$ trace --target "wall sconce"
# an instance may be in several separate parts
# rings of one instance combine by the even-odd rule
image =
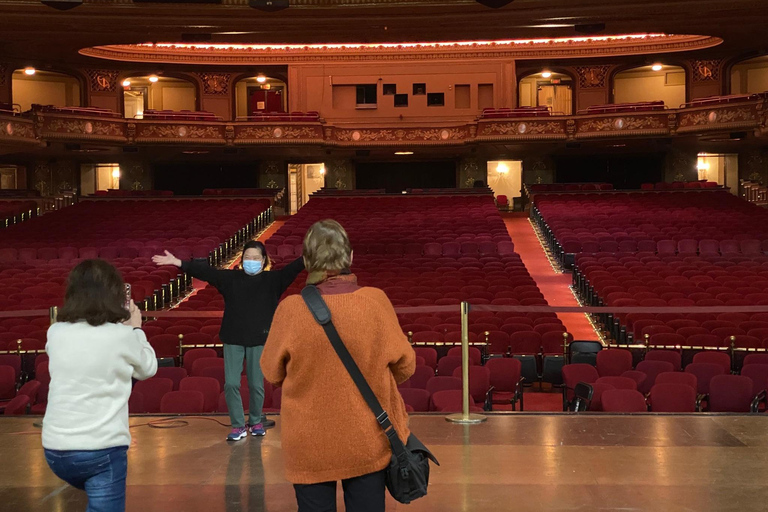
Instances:
[[[33,67],[27,67],[24,69],[24,73],[29,76],[31,76],[35,74],[36,73],[36,69]]]
[[[662,64],[658,63],[654,63],[651,68],[654,71],[661,71],[663,68]]]
[[[542,77],[545,78],[550,78],[552,75],[553,74],[549,71],[543,71],[541,74]]]
[[[496,169],[497,173],[502,174],[506,174],[509,172],[509,168],[505,163],[501,162],[497,165]]]
[[[258,75],[256,79],[258,83],[265,83],[267,79],[264,75]]]
[[[122,86],[128,88],[126,87],[130,87],[131,83],[131,81],[127,79],[122,82]]]
[[[326,172],[325,168],[324,166],[319,169],[319,174],[322,176],[324,176]]]
[[[152,83],[154,83],[158,82],[159,78],[157,76],[153,75],[149,77],[149,81]]]
[[[706,162],[700,161],[697,164],[697,169],[700,171],[708,171],[710,168],[710,164]]]

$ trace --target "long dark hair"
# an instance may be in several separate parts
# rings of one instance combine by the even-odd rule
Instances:
[[[85,320],[93,326],[126,321],[130,318],[130,314],[125,308],[125,288],[123,280],[118,270],[112,264],[100,259],[90,259],[80,263],[70,272],[65,297],[65,303],[58,313],[57,321],[74,323]]]
[[[246,250],[251,249],[257,249],[261,251],[264,260],[262,268],[265,270],[268,270],[270,266],[270,260],[265,246],[262,242],[258,241],[251,240],[244,245],[243,250],[241,256],[241,264],[245,254]]]

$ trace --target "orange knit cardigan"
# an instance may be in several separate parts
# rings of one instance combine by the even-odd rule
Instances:
[[[312,484],[353,478],[381,470],[388,466],[391,452],[387,439],[334,350],[323,329],[315,320],[300,296],[289,296],[278,306],[261,359],[261,366],[267,381],[282,387],[281,436],[287,481],[297,484]],[[352,293],[324,295],[337,331],[405,443],[409,435],[407,411],[396,386],[409,378],[415,371],[415,354],[399,324],[393,307],[383,291],[373,288],[360,288]]]

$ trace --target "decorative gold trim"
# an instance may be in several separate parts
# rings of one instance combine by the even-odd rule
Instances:
[[[107,45],[81,49],[79,53],[86,56],[117,61],[222,65],[253,65],[254,59],[263,64],[276,64],[336,60],[342,61],[454,59],[503,58],[527,59],[601,57],[623,55],[636,55],[678,52],[709,48],[721,44],[723,40],[717,37],[694,35],[636,34],[634,35],[549,39],[461,42],[439,42],[396,44],[338,44],[316,45],[248,45],[180,44],[168,43],[133,45]]]

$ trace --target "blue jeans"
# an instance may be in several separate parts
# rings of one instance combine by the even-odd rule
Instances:
[[[125,512],[125,506],[127,463],[127,453],[128,447],[122,446],[102,450],[88,451],[68,451],[44,450],[47,463],[56,476],[78,489],[86,491],[88,498],[88,504],[86,512]]]

